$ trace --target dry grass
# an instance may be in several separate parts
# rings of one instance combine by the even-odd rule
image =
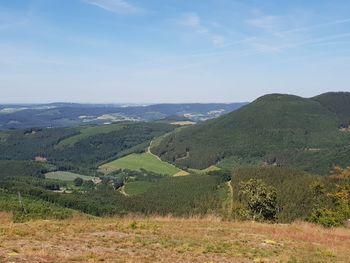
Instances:
[[[38,221],[19,224],[13,224],[8,221],[0,225],[0,262],[149,262],[349,262],[350,254],[350,229],[326,229],[302,222],[289,225],[272,225],[247,222],[243,223],[223,221],[216,217],[184,219],[165,217],[142,218],[137,216],[127,218],[110,218],[100,219],[74,218],[70,220],[58,221]]]
[[[11,223],[13,220],[13,215],[11,213],[5,212],[1,212],[0,210],[0,225],[7,224]]]

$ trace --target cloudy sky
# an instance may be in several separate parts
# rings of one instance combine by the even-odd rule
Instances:
[[[350,1],[345,0],[178,0],[0,0],[0,103],[68,101],[72,102],[148,102],[224,102],[249,101],[267,93],[290,93],[306,97],[329,91],[350,91]]]

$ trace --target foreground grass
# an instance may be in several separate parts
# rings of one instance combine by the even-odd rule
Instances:
[[[107,171],[109,172],[121,169],[137,170],[144,169],[148,171],[169,175],[174,175],[180,172],[181,170],[173,165],[163,161],[158,158],[154,155],[148,152],[141,154],[131,154],[124,157],[103,165],[99,168],[103,171]]]
[[[76,218],[60,221],[36,221],[23,224],[15,224],[6,222],[6,216],[0,225],[0,262],[96,262],[100,261],[109,262],[347,262],[350,257],[350,229],[324,229],[320,227],[304,223],[297,223],[290,225],[275,225],[252,223],[223,222],[216,218],[200,219],[148,218],[119,218],[97,219]]]

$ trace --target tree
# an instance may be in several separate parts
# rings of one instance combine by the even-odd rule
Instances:
[[[254,220],[275,220],[278,209],[277,202],[277,195],[276,191],[274,187],[268,186],[260,179],[251,179],[245,182],[241,182],[240,185],[239,195],[241,200],[247,204],[250,213]]]
[[[227,182],[231,180],[231,171],[227,170],[218,170],[216,171],[212,171],[208,172],[208,175],[217,176],[219,177],[222,182]]]
[[[310,216],[310,221],[320,224],[326,227],[331,227],[343,225],[345,221],[350,218],[350,185],[343,186],[337,185],[337,191],[333,192],[327,194],[327,196],[330,200],[333,206],[329,207],[325,207],[316,209]]]
[[[83,186],[87,189],[94,189],[95,187],[95,185],[93,181],[92,180],[87,180],[89,181],[85,181],[83,184]]]
[[[335,166],[334,171],[333,169],[333,173],[331,177],[331,178],[336,179],[345,179],[350,178],[350,167],[344,168],[343,168],[339,166]]]
[[[116,191],[117,190],[123,186],[124,186],[124,181],[120,179],[116,178],[118,179],[115,179],[113,183],[114,183],[114,187]]]
[[[83,182],[84,182],[82,178],[78,177],[74,179],[74,184],[77,188],[78,187],[82,186]]]
[[[327,202],[326,188],[325,187],[323,183],[319,181],[314,181],[309,187],[312,194],[312,201],[314,209],[318,209]]]

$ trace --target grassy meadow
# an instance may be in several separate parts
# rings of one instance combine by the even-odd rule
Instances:
[[[170,175],[170,176],[175,175],[182,171],[173,165],[163,161],[158,158],[154,155],[148,152],[140,154],[131,154],[124,157],[103,165],[99,167],[101,171],[109,172],[121,169],[137,170],[138,171],[141,169],[161,174]]]
[[[74,181],[77,177],[81,178],[86,181],[99,179],[98,178],[90,176],[82,175],[70,172],[60,171],[56,171],[54,172],[50,172],[45,174],[45,178],[49,179],[65,181]]]

